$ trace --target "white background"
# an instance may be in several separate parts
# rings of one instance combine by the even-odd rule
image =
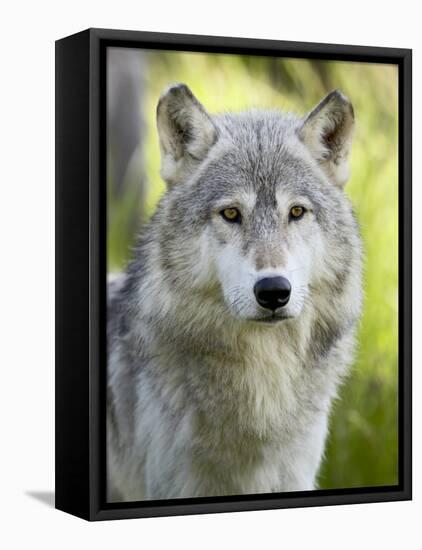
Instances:
[[[421,398],[420,350],[415,348],[414,361],[414,502],[377,504],[159,519],[118,521],[90,524],[55,510],[30,494],[52,492],[54,485],[54,393],[54,40],[89,27],[129,29],[414,48],[414,122],[417,131],[421,113],[421,32],[418,2],[408,0],[394,1],[275,1],[237,2],[225,0],[195,0],[95,1],[49,2],[38,0],[31,2],[7,2],[2,5],[0,85],[0,256],[1,268],[0,305],[1,336],[0,355],[1,380],[0,393],[0,543],[3,548],[149,548],[306,548],[421,548]],[[414,136],[415,272],[415,338],[417,346],[420,329],[420,245],[422,217],[419,213],[421,173],[419,160],[422,142],[418,130]]]

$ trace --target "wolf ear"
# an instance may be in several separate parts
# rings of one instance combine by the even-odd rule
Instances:
[[[300,138],[310,150],[313,156],[319,163],[330,179],[334,183],[341,188],[345,185],[349,177],[349,156],[353,139],[354,125],[354,114],[351,102],[340,91],[336,90],[326,96],[306,117],[299,131]]]
[[[157,124],[161,154],[161,175],[168,184],[174,184],[185,179],[206,156],[209,150],[217,139],[217,130],[209,115],[187,86],[183,84],[174,84],[162,93],[157,108]]]

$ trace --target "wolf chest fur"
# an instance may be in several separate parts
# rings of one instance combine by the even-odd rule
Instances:
[[[330,405],[353,357],[355,328],[361,309],[361,245],[357,223],[343,189],[348,177],[348,164],[355,117],[350,101],[338,91],[332,92],[304,118],[281,112],[256,110],[237,114],[210,115],[184,84],[167,88],[157,106],[157,122],[162,161],[161,172],[168,186],[147,228],[143,231],[127,271],[110,281],[108,296],[108,450],[107,459],[109,500],[119,501],[309,490],[314,488],[328,430]]]

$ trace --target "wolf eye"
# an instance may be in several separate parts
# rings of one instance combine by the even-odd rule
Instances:
[[[224,219],[228,222],[233,223],[240,223],[241,217],[240,211],[236,208],[227,208],[223,210],[220,213]]]
[[[304,207],[296,205],[291,208],[289,214],[291,219],[297,220],[303,217],[304,214],[306,210]]]

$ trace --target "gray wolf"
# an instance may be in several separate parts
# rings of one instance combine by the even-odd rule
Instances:
[[[176,84],[164,91],[157,106],[157,123],[161,153],[161,172],[168,188],[142,235],[125,273],[112,279],[108,295],[108,395],[107,444],[108,496],[111,501],[249,494],[309,490],[314,489],[327,435],[330,405],[353,357],[355,328],[361,311],[361,244],[358,226],[343,188],[349,176],[348,163],[354,128],[352,103],[339,91],[331,92],[304,118],[282,112],[254,110],[235,114],[210,115],[184,84]]]

